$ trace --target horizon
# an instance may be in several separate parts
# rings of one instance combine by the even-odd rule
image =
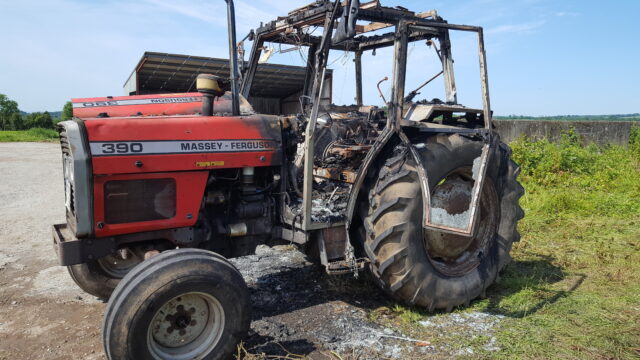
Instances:
[[[492,109],[496,116],[566,116],[561,114],[588,116],[639,113],[637,83],[640,78],[640,69],[635,62],[640,49],[629,45],[629,40],[640,34],[640,26],[633,17],[640,9],[640,2],[623,0],[603,13],[598,2],[572,0],[559,3],[549,0],[528,0],[517,3],[495,0],[468,0],[454,3],[435,1],[427,6],[418,1],[381,1],[384,6],[401,5],[415,11],[437,10],[442,17],[452,23],[484,26]],[[74,0],[55,0],[45,3],[29,0],[18,3],[7,0],[0,0],[0,31],[20,35],[7,38],[6,50],[0,56],[0,92],[15,100],[24,112],[59,111],[67,100],[75,98],[124,94],[123,85],[145,50],[213,57],[227,57],[226,15],[223,1],[181,0],[141,0],[135,1],[109,0],[101,2]],[[476,47],[466,36],[452,39],[460,103],[469,106],[476,105],[479,100],[477,61],[466,55],[475,53]],[[300,0],[274,4],[266,0],[246,1],[236,0],[236,11],[238,40],[245,36],[248,30],[309,2]],[[353,70],[347,57],[334,56],[334,103],[352,103],[353,82],[349,83]],[[371,68],[363,66],[364,77],[365,103],[380,105],[374,85],[381,74],[389,74],[384,51],[380,51]],[[419,82],[431,76],[429,70],[423,72],[409,67],[407,78]],[[294,53],[274,55],[273,62],[297,65]],[[414,59],[423,60],[417,50]],[[28,22],[23,14],[29,14]]]
[[[626,113],[624,114],[563,114],[547,115],[537,116],[522,114],[495,115],[491,118],[503,118],[518,117],[526,119],[531,118],[549,118],[572,117],[633,117],[632,121],[640,121],[640,113]],[[40,110],[29,112],[19,109],[23,115],[27,115],[33,113],[42,113],[47,112],[50,114],[56,114],[60,115],[62,112],[62,108],[59,110]],[[634,119],[637,117],[639,119]]]

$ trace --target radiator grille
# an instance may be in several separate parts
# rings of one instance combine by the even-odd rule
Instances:
[[[73,174],[73,157],[71,152],[71,148],[67,133],[63,127],[58,127],[62,155],[64,180],[65,198],[66,217],[68,225],[74,233],[76,232],[77,224],[75,213],[75,186]]]

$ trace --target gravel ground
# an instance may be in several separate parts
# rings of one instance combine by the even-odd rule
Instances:
[[[105,303],[79,290],[63,267],[58,266],[50,235],[50,224],[64,222],[64,202],[59,145],[48,143],[0,143],[0,268],[0,359],[104,359],[100,330]],[[333,352],[345,359],[366,359],[447,358],[470,354],[464,350],[429,345],[429,336],[446,331],[463,332],[471,337],[482,334],[487,335],[500,321],[501,317],[480,313],[454,314],[427,318],[419,324],[424,328],[424,339],[410,339],[398,330],[389,328],[369,320],[369,313],[374,309],[389,305],[389,300],[366,281],[349,276],[329,277],[301,253],[290,246],[260,246],[254,255],[231,260],[242,273],[250,287],[253,307],[251,331],[241,352],[246,357],[285,356],[295,354],[314,359],[337,359]],[[498,350],[491,340],[485,347],[488,351]]]

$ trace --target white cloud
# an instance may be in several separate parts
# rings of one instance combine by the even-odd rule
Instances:
[[[265,23],[275,19],[279,16],[283,16],[296,7],[308,3],[308,0],[298,0],[290,1],[285,3],[281,2],[261,0],[252,1],[234,0],[236,22],[238,34],[243,34],[252,28],[256,28],[261,22]],[[187,17],[223,28],[227,27],[226,3],[223,1],[185,0],[142,0],[145,2],[152,5],[165,12],[176,15]]]
[[[538,21],[516,24],[510,24],[500,25],[489,29],[485,32],[492,34],[503,34],[507,33],[514,34],[527,34],[534,33],[538,29],[545,25],[546,22],[543,20]]]
[[[559,11],[560,12],[555,12],[554,15],[558,17],[575,17],[579,15],[579,14],[575,12]]]
[[[204,2],[202,1],[185,1],[163,0],[143,0],[145,2],[158,7],[173,14],[178,14],[200,20],[215,25],[222,25],[226,23],[226,20],[223,3],[222,1],[215,2],[211,1]]]

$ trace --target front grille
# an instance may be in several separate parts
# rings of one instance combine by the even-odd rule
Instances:
[[[71,147],[65,127],[59,126],[58,129],[62,154],[64,179],[65,197],[66,219],[69,227],[75,234],[77,226],[77,222],[75,214],[75,186],[73,176],[73,156],[71,152]]]
[[[87,237],[93,235],[93,204],[91,158],[88,146],[86,129],[81,121],[75,120],[69,120],[58,123],[57,127],[61,149],[64,173],[65,203],[67,222],[68,228],[73,231],[74,235],[79,238]]]
[[[71,156],[71,149],[70,145],[65,128],[59,125],[58,129],[60,142],[62,151],[63,157],[66,155]]]

